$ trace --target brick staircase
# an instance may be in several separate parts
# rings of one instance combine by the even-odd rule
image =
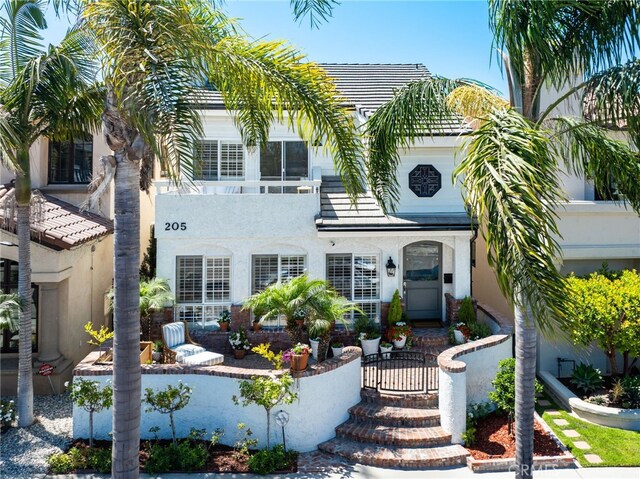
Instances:
[[[319,445],[321,451],[338,455],[356,463],[374,466],[413,469],[444,467],[466,464],[467,451],[461,445],[451,445],[451,436],[440,427],[440,418],[437,406],[438,398],[436,394],[406,395],[402,396],[381,394],[376,391],[362,389],[361,395],[362,401],[349,410],[350,419],[336,428],[336,437]]]

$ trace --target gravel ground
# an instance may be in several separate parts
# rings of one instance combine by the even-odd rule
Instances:
[[[34,396],[34,413],[36,420],[34,424],[25,429],[13,428],[1,435],[0,444],[0,475],[3,479],[20,478],[33,478],[44,477],[48,469],[47,458],[54,453],[60,452],[71,443],[72,429],[72,404],[67,393],[55,396]],[[16,401],[16,397],[5,397],[1,399],[12,399]]]

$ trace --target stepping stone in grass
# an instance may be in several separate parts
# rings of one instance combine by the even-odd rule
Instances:
[[[554,423],[559,426],[568,426],[569,424],[567,420],[563,419],[553,419]]]
[[[539,405],[545,407],[551,406],[551,402],[545,399],[542,399],[538,401],[538,403]]]
[[[567,437],[573,438],[578,437],[581,435],[576,431],[571,429],[567,430],[562,430],[562,433]]]
[[[575,447],[582,450],[587,450],[591,448],[591,447],[587,442],[583,441],[574,441],[573,443],[574,447]]]
[[[587,461],[592,464],[596,464],[601,463],[604,461],[598,455],[594,454],[585,454],[584,456]]]
[[[552,416],[556,416],[560,415],[560,412],[556,410],[547,410],[546,413]]]

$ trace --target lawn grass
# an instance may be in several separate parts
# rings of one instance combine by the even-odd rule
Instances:
[[[547,407],[535,406],[538,412],[556,435],[567,447],[583,467],[640,466],[640,432],[619,429],[597,425],[576,418],[558,406],[548,397],[544,397],[553,404]],[[597,454],[604,461],[599,464],[591,464],[584,458],[585,454]],[[573,446],[574,441],[585,441],[592,447],[588,450],[582,450]],[[570,438],[564,435],[561,430],[573,429],[581,435],[575,438]],[[554,423],[553,419],[564,419],[570,424],[567,426],[559,426]],[[546,410],[558,410],[561,415],[549,415]]]

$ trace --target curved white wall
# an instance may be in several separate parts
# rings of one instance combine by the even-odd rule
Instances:
[[[360,401],[360,358],[325,373],[295,379],[294,389],[299,399],[289,406],[278,406],[272,410],[271,444],[282,443],[281,428],[276,425],[273,416],[281,408],[290,414],[290,420],[285,430],[287,446],[301,452],[315,450],[318,444],[335,436],[335,428],[348,418],[347,410]],[[225,433],[220,443],[232,446],[237,440],[236,427],[239,422],[244,422],[251,429],[261,448],[266,446],[266,415],[264,409],[253,405],[245,407],[233,403],[231,397],[238,394],[239,379],[226,377],[198,374],[142,374],[142,389],[149,387],[160,390],[168,384],[177,384],[179,380],[193,388],[193,395],[188,406],[175,414],[177,437],[186,437],[192,427],[206,429],[208,436],[217,428],[223,428]],[[141,437],[147,439],[155,437],[148,430],[155,426],[161,427],[157,437],[168,439],[171,435],[168,415],[146,412],[144,404],[142,408]],[[94,415],[95,439],[109,439],[109,433],[112,429],[110,409]],[[75,438],[88,438],[88,413],[74,406],[73,417],[73,434]],[[112,376],[88,376],[84,379],[97,380],[104,384]]]

